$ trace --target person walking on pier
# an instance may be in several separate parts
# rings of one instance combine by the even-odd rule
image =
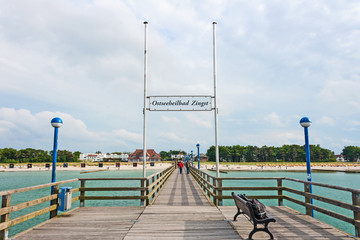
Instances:
[[[184,166],[184,163],[183,165],[182,160],[180,160],[178,164],[179,170],[180,170],[180,174],[182,174],[182,170]]]
[[[190,162],[188,161],[186,161],[185,165],[187,170],[187,174],[189,174],[190,170]]]

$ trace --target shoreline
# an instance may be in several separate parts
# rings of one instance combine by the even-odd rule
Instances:
[[[219,169],[220,172],[247,171],[265,171],[306,172],[306,167],[305,163],[291,164],[284,164],[264,163],[258,164],[254,163],[249,165],[239,164],[220,164]],[[103,167],[99,167],[97,163],[86,163],[86,167],[81,167],[79,162],[75,164],[71,163],[67,167],[63,167],[63,165],[58,164],[55,171],[78,171],[82,172],[85,171],[108,170],[142,170],[143,166],[142,163],[138,163],[136,167],[133,167],[132,163],[121,163],[120,167],[116,167],[114,163],[104,163]],[[356,163],[347,164],[343,163],[314,163],[311,167],[313,172],[337,172],[356,173],[360,173],[360,164]],[[12,172],[35,171],[52,171],[51,163],[50,168],[46,168],[44,163],[33,163],[32,168],[27,168],[27,163],[25,164],[14,164],[14,168],[9,168],[9,164],[0,164],[0,172]],[[171,166],[172,164],[168,162],[156,162],[154,166],[146,165],[146,169],[162,170]],[[201,166],[201,170],[205,170],[216,171],[214,164],[202,163]]]
[[[81,167],[80,164],[76,165],[70,165],[67,167],[63,167],[63,165],[56,165],[56,171],[78,171],[83,172],[101,170],[105,171],[108,170],[142,170],[144,165],[137,164],[136,168],[131,164],[124,163],[119,166],[121,167],[116,167],[115,163],[110,165],[105,163],[102,168],[97,165],[86,165],[86,167]],[[50,168],[46,168],[43,164],[34,163],[32,168],[27,168],[27,164],[14,164],[14,168],[9,168],[9,164],[4,165],[4,164],[0,165],[0,172],[22,172],[45,171],[52,171],[52,164],[50,164]],[[167,168],[172,165],[169,163],[155,163],[153,167],[148,164],[146,165],[146,169],[162,170]]]
[[[287,164],[286,165],[280,164],[264,164],[242,165],[236,165],[232,164],[228,165],[219,165],[219,171],[222,172],[245,171],[252,171],[257,172],[261,171],[266,172],[270,171],[285,172],[305,172],[307,171],[305,162],[304,164]],[[311,172],[337,172],[356,173],[360,173],[360,164],[354,163],[356,164],[333,163],[329,164],[325,163],[314,163],[311,167]],[[203,168],[212,171],[216,171],[215,165],[205,165]]]

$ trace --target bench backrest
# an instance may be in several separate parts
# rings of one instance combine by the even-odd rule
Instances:
[[[247,201],[239,197],[238,195],[234,194],[233,193],[233,197],[235,201],[236,206],[240,209],[247,215],[250,217],[252,217],[253,214],[249,211],[252,211],[249,209],[250,207],[247,203]]]

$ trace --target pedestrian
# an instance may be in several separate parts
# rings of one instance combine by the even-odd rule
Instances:
[[[180,160],[178,164],[179,170],[180,170],[180,174],[182,174],[182,168],[184,167],[184,163],[183,165],[182,160]]]
[[[191,173],[190,172],[190,163],[188,160],[185,164],[187,170],[187,174]]]

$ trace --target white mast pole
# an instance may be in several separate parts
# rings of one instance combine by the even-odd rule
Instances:
[[[215,137],[216,157],[216,177],[220,177],[219,168],[219,155],[218,136],[218,116],[217,97],[217,75],[216,56],[216,22],[213,22],[213,61],[214,81],[214,107],[215,127]]]
[[[148,44],[147,40],[148,30],[148,22],[144,22],[145,28],[145,44],[144,49],[145,47],[144,54],[144,100],[143,117],[144,115],[143,122],[143,176],[145,179],[146,175],[146,151],[147,153],[146,144],[146,114],[147,108],[146,110],[147,94],[147,52]]]

